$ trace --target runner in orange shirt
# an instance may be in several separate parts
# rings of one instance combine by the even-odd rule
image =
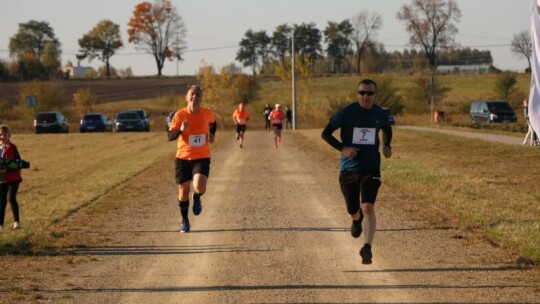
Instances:
[[[243,149],[244,134],[246,130],[247,121],[249,120],[249,114],[244,108],[244,104],[240,103],[238,107],[239,108],[235,110],[233,114],[233,120],[236,126],[236,136],[237,142],[239,139],[239,147]]]
[[[208,108],[201,107],[203,90],[197,85],[190,86],[186,95],[187,107],[177,111],[172,120],[168,133],[169,142],[178,139],[175,165],[176,171],[176,182],[179,186],[178,201],[182,218],[181,232],[190,232],[190,226],[188,215],[190,200],[190,190],[192,182],[194,191],[191,196],[193,203],[193,211],[194,215],[199,215],[202,210],[201,197],[206,191],[206,187],[210,169],[210,153],[209,144],[214,142],[216,127],[216,122],[213,112]]]
[[[280,104],[276,104],[274,109],[270,114],[267,119],[271,122],[274,133],[274,146],[277,150],[278,146],[278,142],[281,142],[282,140],[281,136],[282,124],[284,116],[282,109]]]

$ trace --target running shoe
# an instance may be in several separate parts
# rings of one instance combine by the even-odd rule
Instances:
[[[372,258],[371,245],[366,243],[362,248],[359,253],[362,258],[362,264],[372,264]]]
[[[192,209],[195,216],[199,215],[202,211],[202,205],[200,195],[196,195],[194,191],[192,194],[193,205]]]
[[[351,226],[351,230],[350,230],[352,237],[356,238],[360,237],[360,236],[362,232],[362,219],[360,219],[357,221],[353,220]]]
[[[21,227],[19,222],[14,222],[13,227],[13,229],[20,229]]]
[[[188,219],[184,219],[186,220],[182,220],[181,230],[180,231],[181,233],[185,233],[190,231],[190,224]]]
[[[280,135],[278,138],[278,142],[282,142],[282,138]]]
[[[3,230],[3,225],[0,225],[0,231]]]

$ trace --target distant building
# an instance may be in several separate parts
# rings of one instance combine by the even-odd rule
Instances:
[[[90,67],[77,66],[75,67],[65,67],[62,69],[67,78],[84,78],[86,74],[90,71],[94,71],[94,68]]]
[[[491,67],[492,66],[488,64],[485,64],[481,65],[443,65],[437,66],[437,72],[440,73],[455,73],[476,74],[481,74],[490,72]]]

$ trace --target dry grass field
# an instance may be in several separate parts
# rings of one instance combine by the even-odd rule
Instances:
[[[71,101],[73,93],[81,89],[89,89],[93,94],[97,96],[100,103],[104,103],[122,100],[128,100],[149,99],[169,95],[185,94],[187,84],[197,83],[194,77],[164,77],[160,78],[141,78],[119,79],[101,79],[97,80],[75,79],[51,82],[58,85],[62,88],[65,101]],[[19,91],[23,83],[6,83],[0,82],[0,100],[11,104],[18,103]]]

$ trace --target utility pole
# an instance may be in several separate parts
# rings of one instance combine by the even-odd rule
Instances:
[[[291,55],[292,61],[291,59],[292,71],[292,115],[293,121],[292,126],[293,130],[297,130],[297,121],[296,100],[296,90],[295,69],[295,47],[294,30],[293,30],[291,38],[291,49],[292,47]]]
[[[176,40],[176,55],[176,73],[177,79],[179,76],[179,50],[180,52],[179,43],[179,36],[177,31]]]
[[[434,121],[434,104],[435,86],[435,77],[434,72],[432,67],[432,69],[430,81],[430,97],[431,115],[431,123],[433,123]],[[434,122],[436,123],[436,121]]]

